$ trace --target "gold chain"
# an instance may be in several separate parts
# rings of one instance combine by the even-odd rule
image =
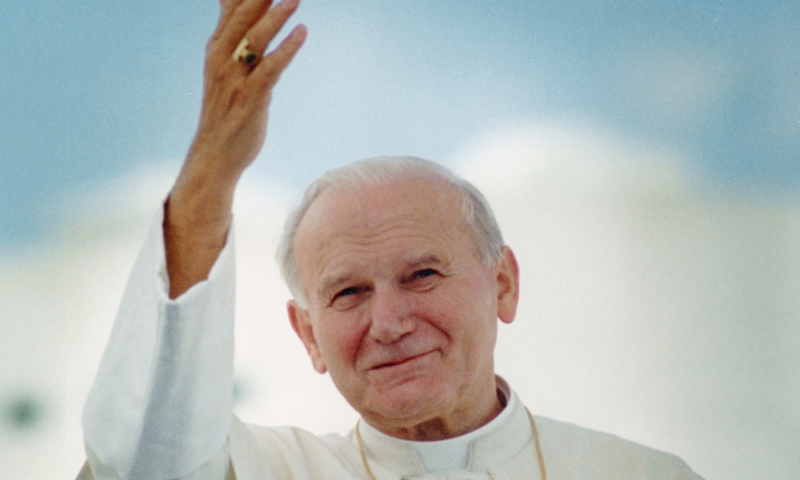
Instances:
[[[370,480],[378,480],[374,476],[370,468],[367,463],[366,457],[361,438],[359,431],[359,427],[357,422],[355,429],[355,436],[358,444],[360,456],[361,456],[362,463],[369,479]]]
[[[540,470],[540,475],[542,480],[547,480],[545,465],[543,455],[541,451],[538,432],[535,421],[533,416],[527,407],[525,407],[528,416],[530,420],[535,445],[537,454],[537,458]]]
[[[537,454],[537,458],[540,469],[541,479],[543,480],[547,480],[544,461],[540,446],[538,432],[534,418],[530,411],[525,407],[531,424],[534,442]],[[355,435],[358,445],[362,463],[369,479],[370,480],[377,480],[368,465],[358,425],[358,423],[355,428]]]

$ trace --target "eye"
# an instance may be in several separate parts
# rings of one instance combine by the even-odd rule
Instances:
[[[430,269],[424,269],[414,272],[410,278],[410,280],[423,279],[438,274],[437,270],[432,269],[428,268]]]
[[[442,276],[438,270],[431,268],[426,268],[415,271],[410,275],[404,279],[402,283],[404,284],[406,288],[419,291],[426,291],[434,287]]]
[[[355,287],[348,287],[336,293],[333,298],[335,300],[338,298],[350,295],[354,295],[360,291]]]
[[[331,299],[330,306],[337,310],[343,311],[354,307],[360,303],[364,298],[369,289],[362,287],[354,286],[345,288],[336,293]]]

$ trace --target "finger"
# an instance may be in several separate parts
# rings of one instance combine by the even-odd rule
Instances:
[[[283,27],[289,18],[297,9],[299,5],[299,0],[283,0],[268,12],[247,32],[246,36],[256,50],[260,52],[265,52],[269,44]]]
[[[244,35],[246,31],[262,17],[269,9],[273,0],[225,0],[218,25],[212,39],[221,42],[220,48],[229,49],[231,44],[237,44]]]
[[[237,7],[242,4],[246,0],[220,0],[220,17],[217,26],[215,30],[215,36],[217,36],[226,26]]]
[[[281,74],[291,61],[306,39],[307,31],[305,25],[297,25],[274,51],[265,56],[263,60],[256,66],[250,77],[252,81],[259,82],[266,88],[272,88],[278,80]]]

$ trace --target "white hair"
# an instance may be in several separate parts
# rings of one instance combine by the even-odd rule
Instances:
[[[295,237],[301,221],[313,202],[324,192],[329,190],[347,191],[357,187],[373,183],[386,183],[416,175],[424,175],[443,181],[455,188],[460,196],[462,216],[471,234],[479,261],[487,265],[493,265],[498,259],[503,243],[502,234],[489,204],[481,192],[469,182],[460,178],[446,168],[434,162],[414,157],[375,157],[354,162],[340,168],[326,172],[307,188],[300,202],[288,215],[277,251],[277,257],[283,278],[295,300],[301,308],[307,308],[307,298],[305,290],[299,278],[293,249]]]

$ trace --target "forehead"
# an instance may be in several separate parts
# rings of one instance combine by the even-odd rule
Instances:
[[[386,182],[365,184],[345,191],[331,190],[324,192],[311,206],[302,219],[295,238],[294,253],[301,279],[307,290],[322,274],[330,274],[332,269],[365,268],[378,263],[416,261],[427,256],[453,255],[466,244],[471,245],[468,232],[462,216],[461,198],[456,187],[437,179],[414,177]]]

